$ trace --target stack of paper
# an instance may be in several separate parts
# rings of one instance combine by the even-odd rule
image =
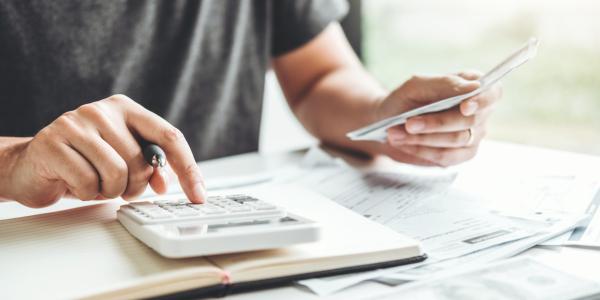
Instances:
[[[456,188],[454,175],[445,171],[436,176],[431,174],[419,175],[412,173],[360,172],[338,161],[317,164],[313,161],[304,163],[308,166],[318,165],[287,179],[311,188],[364,216],[421,241],[430,259],[418,264],[351,275],[306,280],[299,282],[321,296],[330,294],[360,282],[374,279],[395,283],[429,278],[465,265],[480,264],[516,255],[532,247],[572,230],[586,220],[586,216],[580,213],[551,210],[542,211],[537,209],[507,213],[485,205],[480,196]],[[306,159],[326,158],[313,153]],[[598,187],[590,185],[589,189]]]
[[[552,268],[529,258],[517,258],[468,270],[464,270],[456,274],[449,274],[445,276],[429,280],[404,285],[382,294],[378,294],[367,299],[427,299],[445,299],[449,300],[480,299],[485,295],[485,299],[508,300],[520,299],[537,300],[599,299],[600,295],[600,284],[579,278]]]

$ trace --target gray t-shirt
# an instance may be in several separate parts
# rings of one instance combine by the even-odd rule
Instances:
[[[199,1],[89,0],[83,1],[61,0],[0,0],[0,136],[32,136],[63,113],[84,104],[118,93],[126,94],[150,110],[164,117],[184,133],[198,160],[257,150],[265,72],[272,57],[291,51],[312,39],[329,23],[342,17],[347,12],[347,4],[341,0],[207,0]]]

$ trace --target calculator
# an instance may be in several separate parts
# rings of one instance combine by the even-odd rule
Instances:
[[[245,194],[234,194],[219,196],[211,196],[202,204],[193,204],[183,197],[161,200],[134,202],[121,206],[117,212],[117,217],[121,224],[134,236],[163,256],[171,258],[179,258],[260,250],[284,247],[296,244],[318,241],[320,234],[320,226],[314,221],[289,213],[283,208],[258,198]]]

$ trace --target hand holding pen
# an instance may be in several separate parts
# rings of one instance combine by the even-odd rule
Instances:
[[[50,205],[63,197],[72,197],[84,200],[97,200],[117,198],[132,199],[142,194],[149,184],[158,193],[166,192],[167,182],[163,168],[167,163],[177,176],[184,192],[191,202],[202,203],[205,197],[205,191],[203,179],[190,148],[181,132],[159,116],[149,111],[134,101],[123,95],[116,95],[96,102],[86,104],[61,116],[40,131],[33,137],[15,138],[10,143],[0,144],[0,147],[11,148],[3,152],[10,156],[6,161],[12,162],[0,169],[0,175],[12,180],[0,182],[0,198],[15,200],[29,207],[42,207]],[[150,155],[150,161],[156,168],[150,167],[143,157],[144,146],[139,143],[140,139],[155,145],[148,147],[149,151],[159,151],[154,155]]]

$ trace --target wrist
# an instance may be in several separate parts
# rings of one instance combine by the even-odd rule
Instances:
[[[14,177],[15,166],[17,163],[21,154],[24,150],[29,142],[33,138],[27,137],[24,138],[20,137],[0,137],[0,164],[3,168],[0,168],[0,199],[12,199],[12,195],[11,188],[14,187],[13,181]]]
[[[384,103],[388,96],[388,94],[382,94],[378,96],[374,98],[374,99],[371,103],[370,116],[370,120],[369,124],[371,124],[375,122],[377,122],[385,118],[385,114],[383,110]]]

